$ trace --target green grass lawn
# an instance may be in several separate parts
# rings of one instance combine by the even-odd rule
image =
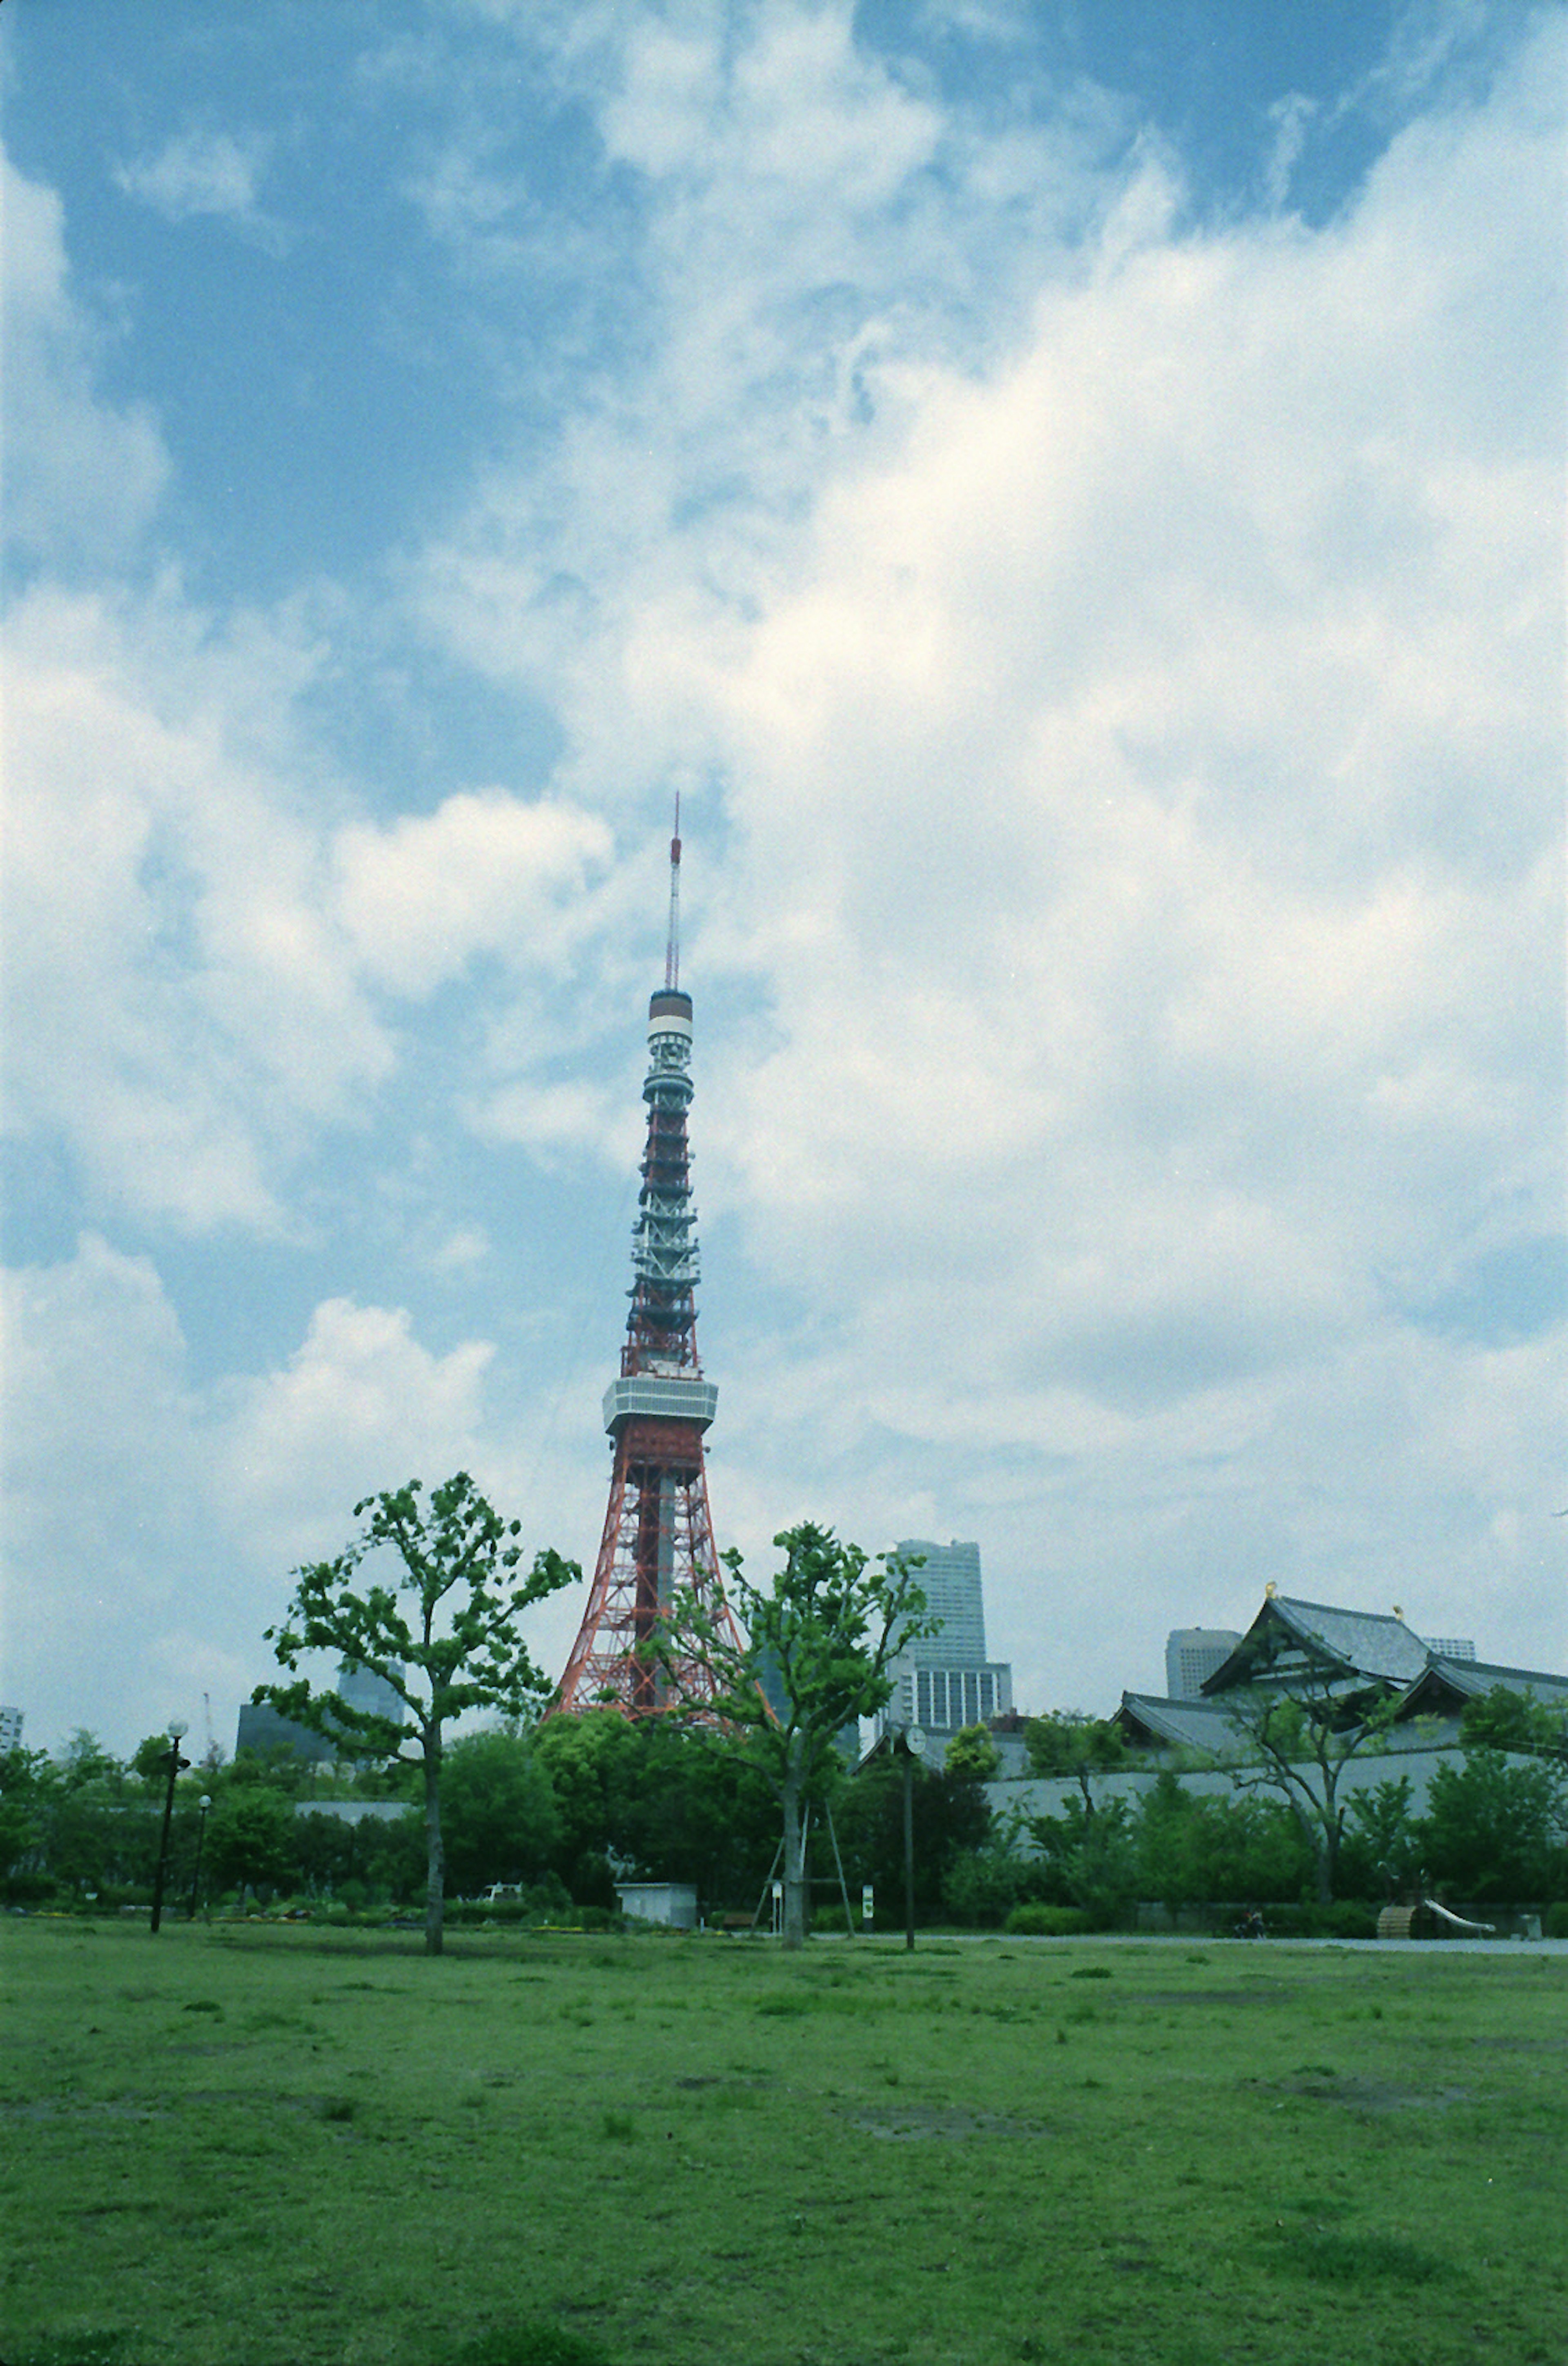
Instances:
[[[623,2366],[750,2360],[761,2366],[977,2366],[1057,2359],[1079,2366],[1563,2364],[1568,2356],[1568,1958],[1503,1949],[1483,1956],[1125,1942],[820,1943],[792,1962],[763,1943],[464,1934],[434,1961],[408,1936],[262,1926],[147,1928],[29,1920],[0,1925],[0,2212],[6,2262],[0,2349],[6,2366],[377,2364],[380,2366]]]

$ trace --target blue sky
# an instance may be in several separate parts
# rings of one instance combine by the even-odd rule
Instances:
[[[716,1527],[758,1570],[777,1527],[815,1515],[874,1549],[910,1534],[980,1540],[993,1649],[1035,1709],[1157,1687],[1170,1626],[1247,1624],[1265,1586],[1405,1615],[1502,1661],[1566,1664],[1562,1477],[1562,9],[1489,6],[643,6],[511,0],[8,2],[0,19],[7,184],[7,1617],[1,1691],[44,1745],[85,1724],[121,1748],[207,1696],[226,1742],[299,1560],[336,1548],[363,1493],[466,1465],[530,1537],[592,1564],[608,1472],[597,1408],[623,1330],[647,994],[662,975],[667,840],[677,790],[685,842],[682,978],[696,1000],[694,1143]],[[536,1655],[559,1668],[581,1603],[538,1613]]]

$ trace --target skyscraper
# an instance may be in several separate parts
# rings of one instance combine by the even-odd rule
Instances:
[[[895,1546],[898,1558],[923,1560],[916,1578],[926,1595],[929,1613],[942,1620],[940,1630],[908,1646],[891,1663],[895,1693],[877,1720],[879,1731],[914,1727],[944,1739],[965,1726],[983,1724],[1011,1710],[1011,1665],[987,1659],[979,1548],[976,1542],[907,1539]]]
[[[1195,1699],[1201,1696],[1203,1683],[1225,1662],[1242,1639],[1235,1630],[1193,1628],[1170,1631],[1166,1647],[1167,1696],[1171,1699]]]

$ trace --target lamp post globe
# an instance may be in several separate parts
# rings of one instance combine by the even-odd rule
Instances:
[[[199,1884],[206,1821],[213,1802],[210,1795],[203,1793],[197,1802],[199,1813],[197,1849],[186,1920],[194,1921],[197,1910]]]

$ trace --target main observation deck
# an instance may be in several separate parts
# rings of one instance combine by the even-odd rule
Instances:
[[[704,1432],[716,1417],[717,1385],[696,1376],[640,1373],[615,1379],[606,1390],[603,1403],[604,1426],[610,1436],[618,1437],[623,1427],[633,1419],[656,1418],[692,1424]]]

